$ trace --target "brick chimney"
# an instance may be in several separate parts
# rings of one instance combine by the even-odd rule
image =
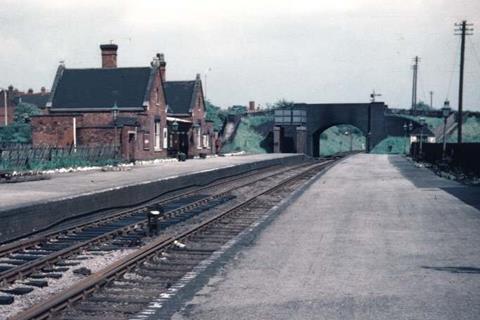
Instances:
[[[102,44],[100,46],[102,58],[102,68],[116,68],[117,66],[117,52],[118,46],[115,44]]]
[[[248,111],[251,112],[255,112],[255,101],[249,101],[249,106]]]
[[[157,53],[157,57],[160,65],[159,66],[160,70],[160,74],[163,82],[167,81],[166,80],[166,63],[165,58],[163,53]]]

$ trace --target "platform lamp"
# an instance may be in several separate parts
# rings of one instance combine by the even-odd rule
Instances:
[[[113,140],[114,148],[114,157],[116,160],[117,156],[117,122],[119,110],[117,103],[117,101],[115,101],[113,106],[112,108],[112,112],[114,128],[114,142]]]
[[[445,100],[444,105],[442,109],[442,115],[444,119],[443,134],[443,140],[442,157],[442,161],[445,161],[446,151],[446,142],[447,144],[446,134],[447,120],[450,115],[451,111],[451,109],[449,105],[449,101],[447,100]]]
[[[349,136],[350,140],[350,149],[349,149],[351,153],[353,150],[353,133],[351,129],[350,128],[346,130],[344,134],[347,136]]]
[[[409,121],[411,122],[407,125],[406,121],[403,125],[404,133],[405,133],[404,148],[405,154],[407,154],[407,147],[408,135],[413,129],[413,125],[411,121]]]
[[[419,121],[421,126],[420,139],[420,144],[419,149],[420,157],[423,158],[423,134],[425,122],[425,118],[424,117],[420,117]]]
[[[173,132],[177,132],[179,127],[179,125],[177,121],[174,121],[171,126]]]

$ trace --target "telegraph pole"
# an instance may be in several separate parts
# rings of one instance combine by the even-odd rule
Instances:
[[[463,113],[463,89],[464,67],[465,45],[465,39],[466,35],[473,35],[473,28],[467,28],[473,26],[473,24],[469,24],[465,19],[460,23],[455,23],[455,35],[461,35],[461,47],[460,68],[459,87],[458,110],[458,136],[457,141],[460,145],[462,142],[462,135]]]
[[[418,67],[418,63],[420,59],[417,55],[414,59],[413,71],[413,75],[412,94],[412,110],[414,110],[416,109],[417,101],[417,83]]]
[[[430,106],[433,110],[434,107],[433,106],[433,96],[434,92],[432,91],[428,92],[430,93]]]

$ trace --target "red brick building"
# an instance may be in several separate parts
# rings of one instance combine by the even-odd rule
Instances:
[[[198,73],[196,79],[191,81],[165,81],[165,90],[167,98],[167,120],[171,123],[177,123],[179,128],[176,135],[171,135],[170,139],[173,150],[178,150],[191,156],[197,156],[201,154],[207,154],[214,153],[214,147],[215,136],[212,123],[205,120],[206,112],[201,79]]]
[[[32,138],[34,146],[43,144],[60,146],[79,145],[96,145],[113,144],[119,146],[123,158],[127,160],[144,160],[165,157],[169,154],[176,154],[175,146],[176,126],[170,127],[179,123],[175,118],[171,121],[167,121],[167,98],[165,92],[165,62],[162,54],[157,54],[149,67],[137,67],[121,68],[117,67],[117,44],[100,45],[102,57],[102,68],[74,69],[59,65],[46,108],[45,115],[32,117]],[[182,126],[189,135],[194,127]],[[188,152],[189,157],[196,154]]]

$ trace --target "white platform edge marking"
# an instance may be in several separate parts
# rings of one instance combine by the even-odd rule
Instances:
[[[218,250],[212,253],[210,257],[202,261],[189,272],[180,279],[171,287],[165,292],[160,294],[160,297],[154,300],[142,311],[138,314],[128,319],[131,320],[139,320],[148,319],[148,316],[153,314],[157,311],[162,308],[164,303],[168,301],[171,297],[175,296],[176,292],[184,287],[204,271],[230,248],[241,240],[244,236],[257,228],[267,219],[278,210],[283,210],[288,206],[290,201],[298,196],[316,180],[321,175],[326,172],[330,166],[329,166],[306,181],[303,186],[293,192],[279,203],[270,209],[260,218],[249,227],[227,242]]]

